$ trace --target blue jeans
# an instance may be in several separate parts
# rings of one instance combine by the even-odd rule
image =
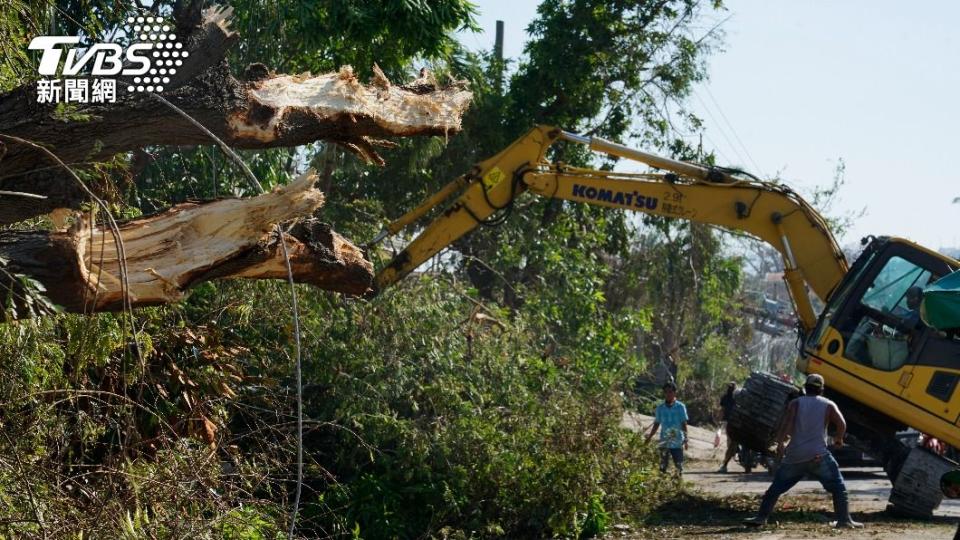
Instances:
[[[832,454],[826,453],[812,460],[800,463],[782,463],[777,469],[774,479],[763,497],[758,515],[763,518],[767,518],[772,512],[779,497],[808,475],[812,476],[820,481],[826,491],[833,494],[835,511],[846,513],[847,501],[847,494],[843,478],[838,465]],[[848,516],[838,516],[838,519],[843,519]]]
[[[682,448],[660,448],[660,468],[661,472],[666,472],[671,458],[678,472],[683,473],[683,468],[684,454]]]

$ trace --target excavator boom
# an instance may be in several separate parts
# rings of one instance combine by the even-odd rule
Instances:
[[[378,238],[394,233],[417,220],[458,191],[463,192],[376,276],[378,291],[397,281],[456,240],[508,207],[523,193],[528,191],[541,196],[688,220],[745,232],[773,246],[783,256],[786,280],[802,326],[808,331],[815,325],[816,317],[807,291],[808,287],[823,301],[847,272],[847,262],[822,217],[793,191],[783,185],[742,178],[724,170],[670,159],[642,152],[602,139],[581,137],[549,126],[538,126],[496,155],[480,163],[469,173],[455,180],[415,209],[389,225]],[[545,158],[547,148],[559,140],[589,145],[593,150],[644,163],[668,173],[664,174],[634,174],[578,168],[548,163]]]

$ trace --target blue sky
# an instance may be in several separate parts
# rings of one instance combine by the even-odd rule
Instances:
[[[960,204],[951,204],[960,194],[960,138],[956,134],[960,121],[956,97],[960,92],[960,35],[955,26],[960,17],[960,2],[941,0],[914,4],[883,0],[802,0],[726,0],[726,11],[710,14],[706,24],[723,20],[723,48],[709,59],[710,80],[696,88],[688,104],[705,121],[704,146],[716,150],[721,162],[744,167],[764,178],[777,174],[804,194],[831,182],[839,159],[846,163],[846,183],[833,212],[867,212],[840,241],[851,245],[867,234],[904,236],[934,249],[960,246]],[[480,0],[478,21],[486,33],[460,35],[470,49],[491,48],[496,19],[505,20],[505,56],[516,58],[522,53],[526,25],[535,17],[537,1]]]

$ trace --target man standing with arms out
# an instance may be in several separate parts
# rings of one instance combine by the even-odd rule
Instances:
[[[671,457],[678,473],[682,475],[684,457],[683,452],[687,447],[687,425],[688,417],[685,405],[676,398],[677,387],[672,381],[663,385],[664,401],[656,407],[654,423],[646,438],[648,443],[660,427],[661,429],[660,441],[659,446],[660,452],[660,472],[666,472]]]
[[[744,521],[754,526],[763,526],[772,512],[779,497],[793,487],[808,474],[818,479],[826,490],[832,494],[837,528],[858,528],[864,526],[852,519],[849,512],[847,492],[837,462],[829,451],[826,444],[827,426],[831,423],[835,429],[834,446],[842,446],[847,424],[835,403],[823,397],[824,379],[820,374],[812,374],[807,377],[804,387],[806,394],[790,402],[787,408],[786,417],[779,431],[777,453],[782,459],[771,485],[763,496],[757,516]],[[784,440],[787,435],[791,436],[789,444],[784,453]]]

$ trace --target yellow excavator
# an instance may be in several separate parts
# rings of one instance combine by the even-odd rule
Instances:
[[[450,201],[375,277],[376,292],[393,284],[470,231],[497,218],[524,193],[704,223],[747,233],[773,246],[783,257],[785,281],[796,311],[802,346],[798,367],[803,373],[820,373],[828,380],[829,397],[838,403],[848,418],[848,444],[881,460],[893,484],[890,508],[907,515],[929,516],[943,498],[938,483],[941,474],[956,467],[954,462],[915,443],[917,432],[960,449],[960,334],[933,329],[923,323],[916,295],[925,286],[960,268],[960,262],[901,238],[869,237],[860,255],[850,266],[822,217],[796,193],[782,184],[763,182],[738,171],[669,159],[597,138],[589,138],[547,126],[537,126],[497,154],[481,162],[379,232],[372,245],[412,225],[439,206]],[[729,425],[733,433],[759,451],[768,448],[795,387],[768,374],[754,373],[746,383]],[[547,162],[546,150],[559,141],[587,145],[591,150],[644,163],[660,172],[645,174],[594,170]],[[817,296],[823,308],[818,315],[810,294]]]

